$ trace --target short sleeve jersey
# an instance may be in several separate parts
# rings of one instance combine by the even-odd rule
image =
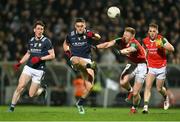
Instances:
[[[91,51],[92,39],[88,38],[87,38],[86,34],[82,33],[84,34],[77,34],[75,30],[72,31],[68,34],[66,38],[66,42],[69,44],[71,51],[72,55],[75,56],[81,57],[84,58],[90,59],[92,58],[91,54],[92,56]],[[87,32],[89,31],[88,29]]]
[[[33,37],[29,40],[28,45],[28,50],[30,53],[30,57],[28,61],[27,60],[27,64],[28,66],[33,68],[36,69],[44,70],[45,66],[45,61],[40,61],[40,62],[36,64],[32,64],[31,62],[31,58],[35,56],[36,56],[40,57],[45,56],[49,54],[48,51],[48,50],[53,49],[53,47],[51,41],[46,37],[44,36],[42,37],[38,40],[35,39],[35,37]]]
[[[165,50],[164,48],[160,49],[156,46],[156,41],[162,41],[163,37],[160,35],[158,35],[156,39],[153,41],[151,40],[149,36],[147,36],[147,37],[143,39],[143,43],[145,48],[147,51],[147,59],[148,67],[156,68],[160,68],[166,66],[167,62],[166,57]]]

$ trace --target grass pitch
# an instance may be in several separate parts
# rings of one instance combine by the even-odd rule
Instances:
[[[78,114],[77,109],[74,107],[55,107],[35,106],[17,106],[15,110],[15,112],[11,113],[7,112],[7,106],[1,106],[0,109],[0,121],[180,121],[180,109],[176,108],[169,108],[171,109],[165,111],[161,108],[150,108],[150,113],[145,115],[141,113],[141,109],[139,109],[138,113],[133,115],[129,114],[129,108],[119,108],[121,107],[115,108],[108,108],[90,107],[86,107],[86,113],[87,114],[83,115]]]

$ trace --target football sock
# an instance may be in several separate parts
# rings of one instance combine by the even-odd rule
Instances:
[[[146,101],[145,100],[144,105],[148,105],[148,102]]]
[[[85,100],[85,98],[80,98],[78,101],[78,105],[83,105]]]
[[[10,107],[15,108],[15,104],[11,104]]]

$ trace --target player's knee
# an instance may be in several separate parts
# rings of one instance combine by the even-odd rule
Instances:
[[[121,79],[120,81],[120,85],[123,86],[127,85],[126,84],[126,82],[125,81]]]
[[[73,66],[74,65],[79,63],[79,60],[76,58],[72,58],[71,63],[72,61]]]

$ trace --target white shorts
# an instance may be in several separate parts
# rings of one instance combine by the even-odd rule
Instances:
[[[135,77],[135,81],[137,82],[138,81],[142,83],[144,83],[144,79],[145,81],[147,71],[147,67],[146,63],[138,63],[137,65],[131,64],[127,64],[124,70],[123,71],[121,76],[125,74],[129,74],[132,78]]]
[[[40,84],[41,82],[41,80],[43,80],[45,72],[42,70],[38,70],[30,67],[26,65],[25,65],[22,72],[23,73],[28,75],[31,76],[32,80],[32,82]]]
[[[149,70],[148,73],[149,75],[149,73],[155,75],[157,79],[158,79],[162,80],[166,78],[166,65],[165,67],[159,68],[155,68],[149,67],[148,70]]]
[[[90,59],[79,57],[77,58],[81,58],[79,59],[86,61],[87,63],[92,64],[92,60]],[[70,60],[71,62],[72,58],[72,56]]]

